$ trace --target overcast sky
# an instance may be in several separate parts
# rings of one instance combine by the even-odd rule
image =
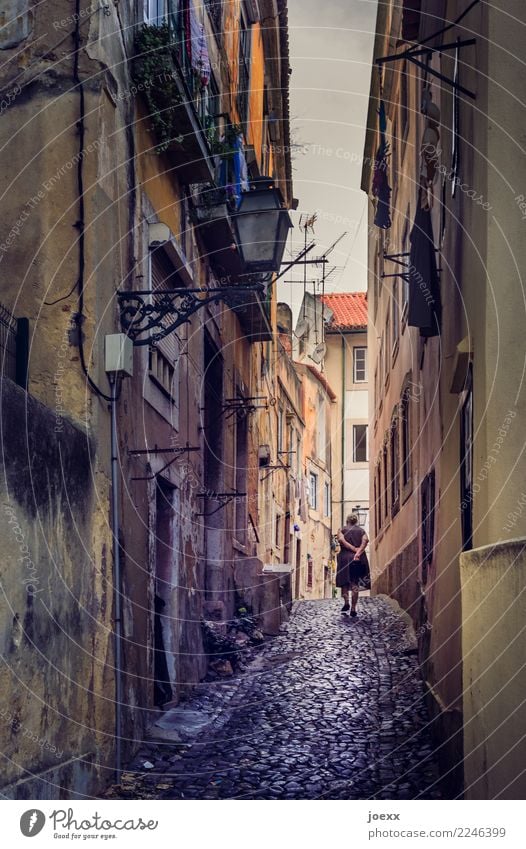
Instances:
[[[291,79],[291,118],[292,140],[296,147],[293,156],[294,195],[300,200],[299,213],[319,213],[314,233],[321,252],[346,231],[346,236],[330,256],[331,264],[338,266],[327,281],[327,290],[338,291],[366,290],[366,199],[360,188],[361,165],[371,72],[371,64],[377,0],[289,0],[290,44],[292,74]],[[303,294],[303,286],[290,280],[303,280],[303,268],[298,266],[279,284],[278,297],[292,304],[297,309]],[[295,228],[292,232],[293,250],[299,250],[303,244],[303,232],[298,228],[299,216],[295,215]],[[310,268],[307,276],[312,279],[317,273]]]

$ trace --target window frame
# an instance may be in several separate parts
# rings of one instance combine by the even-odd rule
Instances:
[[[314,584],[314,579],[313,560],[312,556],[308,554],[307,557],[307,565],[306,588],[312,591]]]
[[[392,332],[392,355],[393,361],[399,348],[400,330],[400,305],[398,293],[398,278],[394,278],[391,295],[391,310]]]
[[[362,345],[358,346],[353,346],[353,383],[357,384],[368,383],[368,351],[367,346]],[[357,372],[362,368],[358,365],[357,358],[358,352],[363,353],[363,368],[364,378],[357,378]]]
[[[239,546],[246,547],[248,538],[248,492],[245,498],[236,494],[248,490],[248,467],[249,445],[248,424],[246,416],[238,412],[235,417],[234,448],[234,489],[236,493],[234,501],[234,528],[233,539]],[[242,445],[240,444],[242,436]]]
[[[368,423],[352,423],[352,454],[354,463],[361,464],[368,463],[369,459],[368,440],[369,436],[368,431]],[[357,432],[357,428],[364,428],[365,446],[365,459],[361,460],[357,458],[357,449],[358,445]]]
[[[433,467],[422,481],[421,488],[421,502],[420,506],[421,512],[421,542],[422,556],[421,560],[423,584],[427,583],[428,569],[432,564],[434,556],[435,536],[436,506],[436,486],[435,471]]]
[[[398,512],[400,508],[400,456],[399,419],[398,408],[395,408],[391,420],[389,442],[390,464],[390,485],[391,517],[395,516]]]
[[[473,502],[474,498],[473,483],[473,453],[474,431],[473,402],[473,383],[472,364],[470,364],[466,380],[460,414],[460,503],[461,519],[462,551],[470,551],[473,547]]]
[[[309,473],[309,505],[311,509],[317,512],[318,510],[318,491],[319,475],[311,470]]]
[[[274,511],[273,546],[280,554],[283,549],[283,540],[284,542],[283,533],[282,521],[284,518],[284,511],[275,504]]]
[[[407,384],[402,392],[400,403],[400,438],[401,460],[400,466],[401,478],[402,499],[405,501],[412,490],[412,472],[411,439],[412,409],[411,411],[411,393],[410,388]]]
[[[236,97],[236,101],[241,125],[242,125],[246,131],[249,122],[250,100],[250,86],[252,54],[252,24],[251,24],[243,4],[241,4],[239,24],[238,65],[238,79]]]
[[[324,518],[329,518],[331,514],[331,490],[330,483],[327,481],[324,482],[323,507]]]
[[[387,439],[385,439],[382,451],[382,457],[383,497],[382,512],[385,524],[389,524],[390,514],[390,491],[389,468],[388,443]]]
[[[150,26],[162,26],[168,22],[169,12],[169,4],[168,0],[143,0],[143,21]],[[151,14],[151,9],[153,12],[153,7],[156,7],[157,13],[155,14]],[[159,6],[164,10],[162,14],[159,14]]]

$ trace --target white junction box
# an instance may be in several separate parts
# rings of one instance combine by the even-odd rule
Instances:
[[[125,334],[116,334],[106,335],[105,340],[105,371],[108,373],[120,373],[132,377],[133,375],[133,344],[130,338]]]

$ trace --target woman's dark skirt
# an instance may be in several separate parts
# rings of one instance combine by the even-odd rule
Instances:
[[[338,557],[337,563],[336,586],[340,588],[346,586],[360,583],[358,582],[369,575],[369,565],[367,556],[364,552],[359,561],[345,559]]]

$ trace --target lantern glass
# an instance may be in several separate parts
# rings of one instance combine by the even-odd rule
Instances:
[[[289,230],[292,225],[288,211],[283,208],[281,192],[273,187],[252,189],[242,194],[240,205],[235,219],[236,223],[239,248],[248,273],[267,272],[279,272]]]

